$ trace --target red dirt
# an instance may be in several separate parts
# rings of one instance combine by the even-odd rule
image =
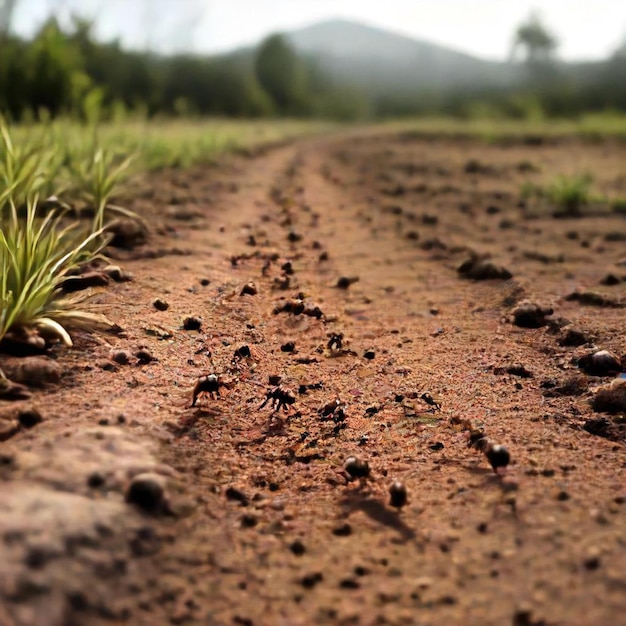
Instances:
[[[624,355],[625,221],[617,215],[559,219],[518,203],[522,181],[548,182],[560,173],[592,172],[598,192],[626,196],[624,145],[563,140],[536,145],[408,136],[343,137],[305,141],[252,156],[227,158],[220,166],[150,176],[130,205],[148,217],[152,234],[146,246],[115,255],[134,280],[95,290],[105,313],[125,330],[121,336],[78,336],[75,349],[52,354],[63,373],[61,382],[33,392],[32,401],[3,403],[0,424],[13,424],[0,448],[0,625],[105,624],[307,624],[626,625],[625,415],[600,415],[589,406],[596,388],[611,381],[581,373],[574,360],[599,348]],[[167,482],[167,509],[147,514],[123,499],[131,477],[147,471]],[[461,421],[467,419],[511,452],[511,465],[496,476],[482,453],[468,448]],[[511,271],[512,280],[472,281],[455,271],[472,249]],[[510,313],[525,298],[555,309],[548,325],[531,329],[511,324]],[[262,406],[271,375],[278,375],[296,398],[286,413]],[[351,454],[370,462],[372,480],[347,485],[340,468]],[[197,377],[213,373],[225,383],[215,401],[206,393],[190,408]],[[589,335],[590,343],[575,348],[558,345],[566,319]],[[319,306],[325,318],[274,311],[302,292],[306,306]],[[590,306],[565,298],[579,287],[605,294],[614,306]],[[18,428],[12,416],[17,408],[37,406],[45,420],[31,429]],[[399,512],[389,506],[388,487],[394,479],[406,484],[409,503]],[[318,409],[338,397],[345,405],[345,422],[321,419]],[[343,353],[332,353],[325,347],[330,332],[344,333]],[[129,350],[131,363],[122,366],[110,360],[114,350]],[[294,272],[283,291],[280,265],[290,259]],[[133,353],[143,346],[158,360],[140,365]],[[201,330],[183,330],[186,317],[199,317]],[[360,278],[345,290],[335,287],[341,276]],[[615,286],[598,285],[609,271],[619,279]],[[251,358],[232,359],[243,344],[250,347]],[[440,411],[420,398],[427,392],[442,406]],[[6,356],[0,364],[9,373],[17,361]],[[170,304],[164,312],[152,306],[157,297]],[[258,294],[239,295],[250,280]],[[280,350],[292,341],[296,351]]]

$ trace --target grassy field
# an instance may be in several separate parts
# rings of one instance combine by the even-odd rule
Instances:
[[[487,141],[495,141],[508,138],[541,137],[580,137],[588,139],[612,139],[626,140],[626,115],[604,113],[602,114],[588,114],[576,119],[556,119],[519,120],[486,118],[466,119],[447,118],[443,117],[423,118],[407,121],[390,121],[378,126],[378,128],[400,132],[414,132],[420,134],[430,134],[479,137]]]

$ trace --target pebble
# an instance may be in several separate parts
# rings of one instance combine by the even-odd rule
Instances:
[[[250,295],[252,296],[257,295],[258,291],[257,288],[253,282],[249,282],[243,287],[240,293],[241,296],[246,295]]]
[[[578,367],[588,374],[595,376],[607,376],[614,375],[622,371],[622,365],[618,357],[607,350],[601,350],[581,357],[578,361]]]
[[[17,419],[22,427],[29,429],[41,423],[44,419],[39,411],[35,408],[30,408],[28,409],[20,410],[17,415]]]
[[[131,355],[128,351],[124,350],[117,350],[112,352],[111,357],[112,361],[118,364],[122,365],[126,365],[130,363]]]
[[[183,319],[183,329],[189,331],[200,330],[202,324],[201,320],[197,317],[193,316],[189,316]]]
[[[160,298],[156,298],[153,302],[152,304],[155,309],[159,311],[164,311],[168,310],[170,305],[169,304],[166,300]]]
[[[161,510],[165,502],[165,482],[163,477],[157,474],[150,472],[146,472],[137,475],[133,477],[128,487],[126,494],[126,501],[137,506],[146,512],[155,513]]]
[[[539,328],[548,324],[546,317],[553,314],[553,309],[549,307],[544,307],[536,303],[528,301],[524,301],[517,306],[513,311],[513,321],[516,326],[527,328]]]

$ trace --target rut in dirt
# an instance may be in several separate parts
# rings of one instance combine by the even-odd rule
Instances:
[[[81,601],[67,602],[57,623],[106,623],[107,618],[134,624],[616,624],[624,612],[623,421],[592,410],[589,399],[612,378],[589,375],[576,363],[599,348],[622,354],[624,284],[599,289],[614,306],[586,306],[568,296],[581,286],[594,288],[620,254],[618,215],[556,221],[548,215],[529,216],[517,195],[527,162],[541,169],[576,158],[616,183],[624,146],[487,144],[469,140],[359,135],[348,138],[308,140],[247,159],[234,160],[213,172],[180,173],[159,181],[154,197],[182,194],[178,209],[151,208],[186,255],[124,261],[136,282],[102,296],[114,319],[122,319],[126,334],[113,349],[145,344],[156,361],[135,369],[119,368],[104,380],[87,371],[76,375],[83,390],[98,381],[102,415],[122,407],[126,422],[140,435],[162,440],[154,455],[170,469],[170,515],[136,514],[135,550],[123,552],[124,571],[102,574],[101,587],[81,590]],[[494,472],[481,446],[468,447],[469,426],[510,450],[511,462],[504,472]],[[513,311],[526,300],[536,303],[536,328],[516,325]],[[370,477],[350,482],[343,465],[351,455],[369,463]],[[512,276],[480,281],[457,270],[467,264],[489,273],[503,268]],[[85,399],[62,389],[51,399],[85,414]],[[407,504],[390,507],[389,487],[396,480],[407,490]],[[182,221],[187,196],[202,208],[192,220]],[[156,297],[168,302],[167,310],[146,312]],[[579,346],[567,345],[574,330],[583,336]],[[204,380],[191,407],[195,381]],[[588,433],[595,423],[601,438]]]

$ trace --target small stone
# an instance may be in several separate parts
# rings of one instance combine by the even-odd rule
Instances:
[[[390,502],[390,506],[394,507],[399,509],[406,505],[407,501],[407,490],[405,486],[402,482],[398,481],[394,481],[389,488]]]
[[[588,334],[576,327],[572,326],[569,326],[562,329],[562,333],[558,340],[558,345],[565,347],[575,347],[583,345],[590,342],[591,340]]]
[[[289,548],[294,555],[298,556],[302,556],[306,552],[306,548],[300,539],[295,539],[289,546]]]
[[[336,287],[340,289],[346,290],[354,283],[358,282],[359,278],[355,276],[351,277],[342,276],[337,280]]]
[[[302,235],[294,231],[290,231],[287,237],[288,241],[292,243],[298,242],[302,240]]]
[[[510,461],[510,454],[506,447],[498,444],[489,445],[485,454],[490,464],[496,473],[501,468],[507,467]]]
[[[288,353],[293,353],[295,350],[295,342],[291,341],[284,344],[280,347],[281,352]]]
[[[134,476],[130,483],[126,493],[126,501],[137,506],[146,512],[151,513],[155,513],[163,508],[165,497],[165,482],[163,477],[155,473],[147,472]]]
[[[200,330],[202,324],[201,320],[197,317],[193,316],[189,316],[183,319],[183,329],[189,331],[193,331]]]
[[[117,350],[112,352],[111,356],[111,360],[120,365],[126,365],[130,363],[131,356],[129,352],[125,350]]]
[[[136,246],[143,244],[147,241],[147,227],[138,220],[127,218],[120,218],[114,220],[107,225],[106,229],[107,233],[114,235],[108,245],[117,248],[133,249]]]
[[[105,483],[105,479],[103,475],[99,472],[95,471],[90,474],[87,479],[87,486],[93,489],[101,488]]]
[[[125,271],[120,267],[116,265],[108,265],[102,269],[103,273],[114,281],[117,282],[128,282],[133,280],[133,275],[130,273]]]
[[[242,528],[250,528],[255,527],[258,523],[258,519],[254,515],[250,514],[244,514],[241,518],[241,524]]]
[[[311,589],[317,585],[317,584],[323,580],[323,574],[320,572],[315,572],[306,575],[301,578],[300,582],[303,587],[307,589]]]
[[[601,350],[594,353],[588,354],[582,357],[578,361],[578,367],[588,374],[601,377],[606,376],[612,376],[617,374],[622,371],[622,365],[618,357],[607,350]]]
[[[166,300],[160,298],[156,298],[153,302],[152,304],[155,309],[159,311],[164,311],[168,310],[170,305],[169,304]]]
[[[525,328],[539,328],[548,324],[546,317],[553,314],[553,309],[549,307],[544,307],[536,303],[528,301],[524,301],[517,306],[513,311],[513,321],[515,325]]]
[[[610,273],[606,275],[601,279],[600,284],[606,286],[613,286],[617,285],[621,283],[621,279],[613,273]]]
[[[43,418],[40,412],[35,408],[30,408],[28,409],[20,410],[17,415],[17,419],[22,427],[29,429],[43,422]]]
[[[374,350],[369,350],[365,351],[363,356],[365,359],[372,360],[375,358],[375,354]]]
[[[250,295],[252,296],[257,295],[258,291],[257,288],[253,282],[249,282],[243,287],[240,293],[241,296],[246,295]]]
[[[475,280],[509,280],[513,275],[509,270],[486,259],[481,259],[477,257],[472,257],[460,265],[456,271],[463,277]]]
[[[232,500],[239,502],[244,506],[247,506],[249,502],[249,499],[247,495],[239,489],[230,485],[225,491],[225,495],[227,499]]]
[[[596,548],[591,548],[588,552],[583,561],[583,564],[586,570],[592,571],[596,570],[600,567],[601,563],[601,558],[600,551]]]
[[[142,348],[134,352],[134,356],[137,358],[139,365],[144,365],[157,360],[156,358],[152,355],[150,351],[145,348]]]

